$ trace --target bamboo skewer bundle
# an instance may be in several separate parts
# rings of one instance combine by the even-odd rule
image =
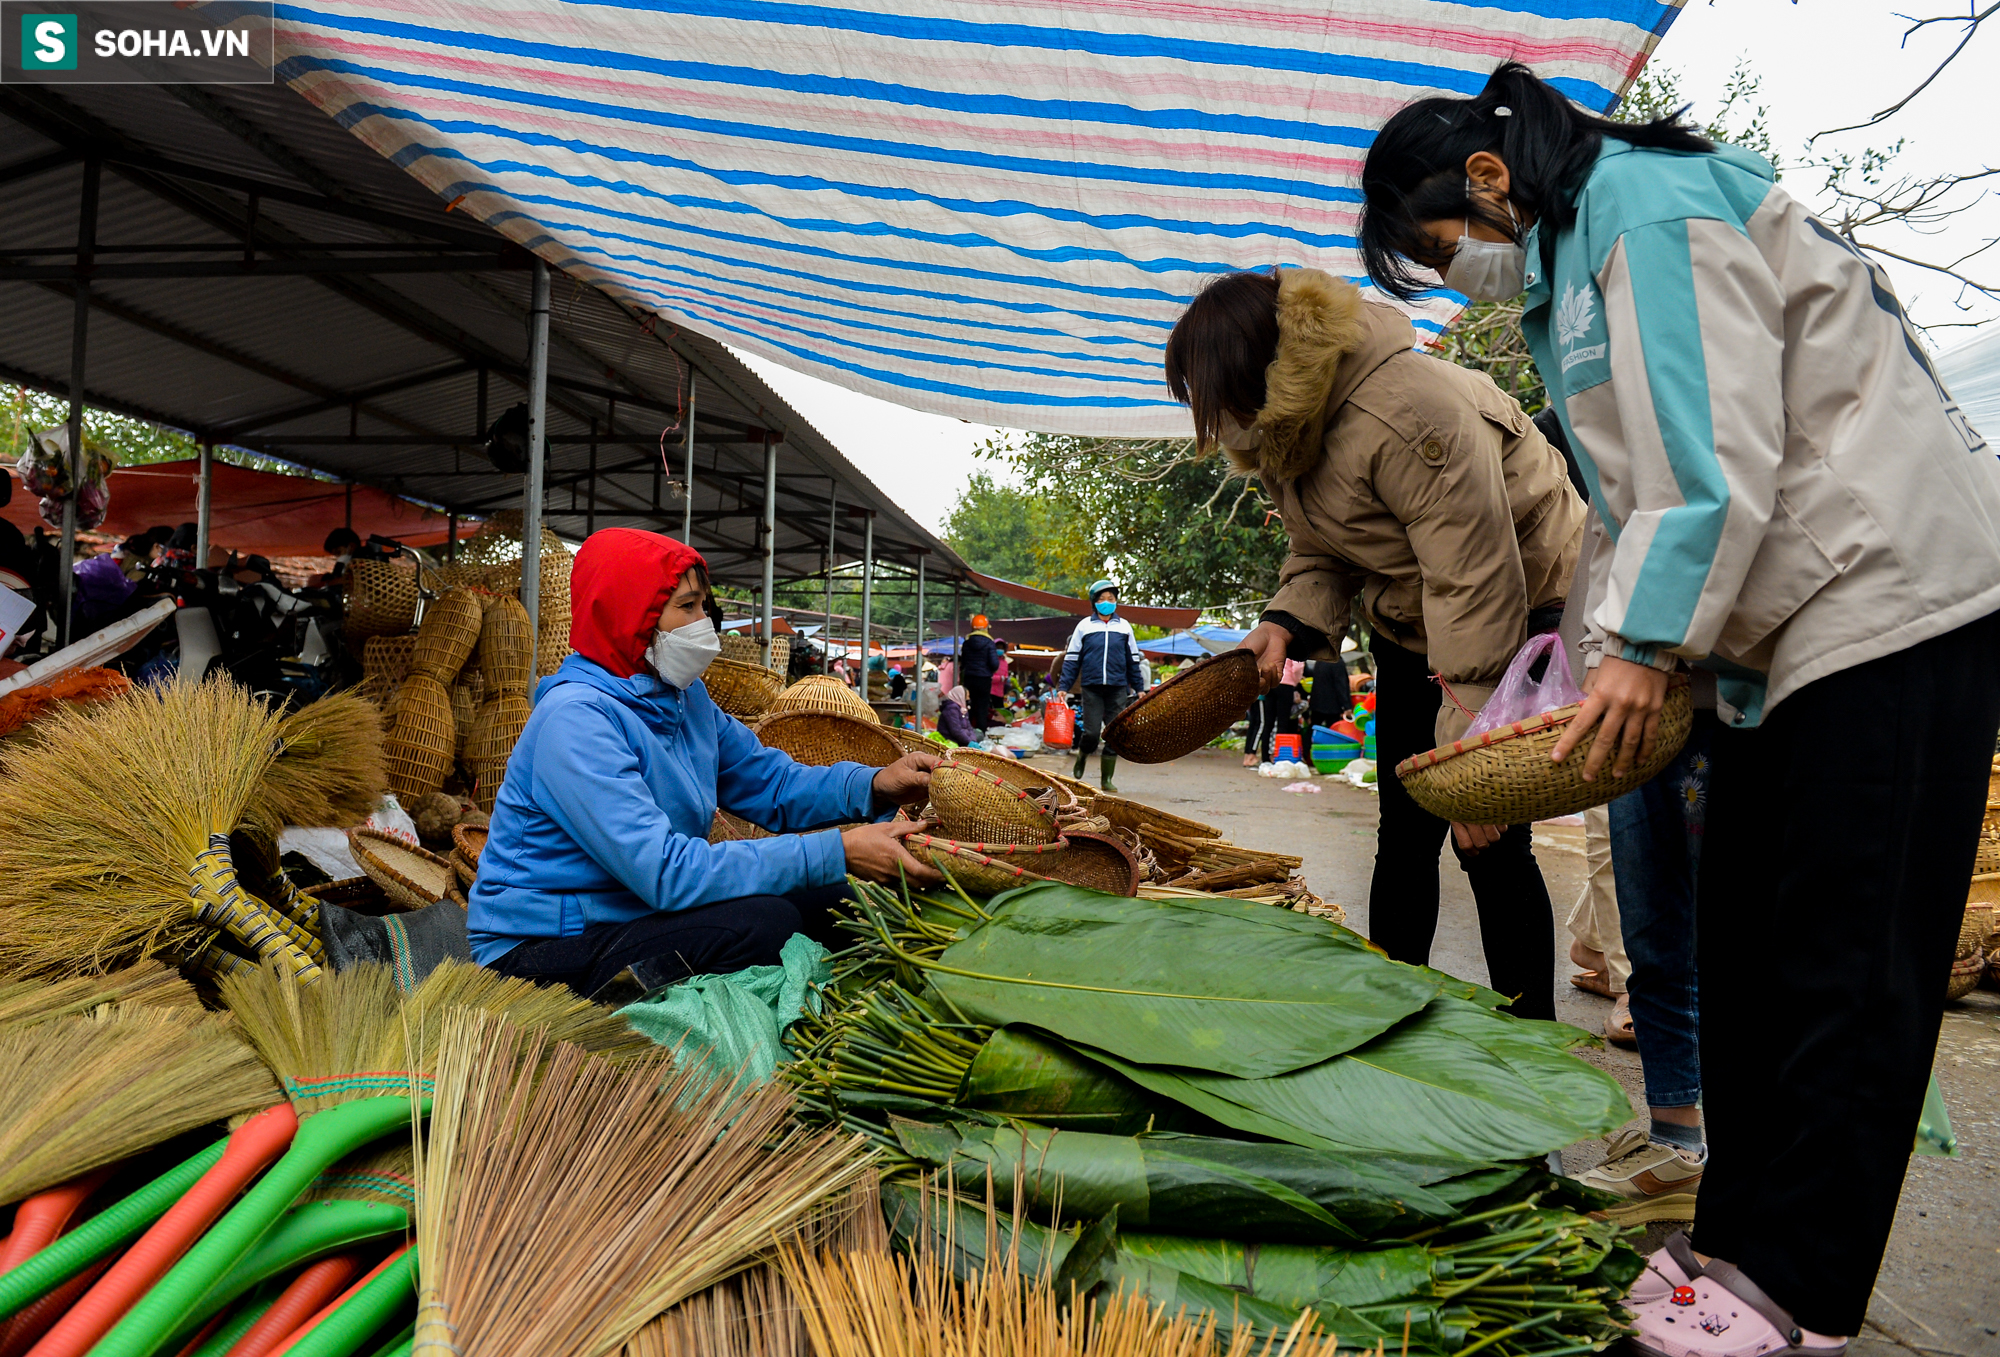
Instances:
[[[708,1079],[699,1061],[677,1064],[664,1052],[623,1069],[484,1013],[447,1014],[436,1073],[433,1118],[418,1174],[418,1251],[422,1279],[414,1355],[436,1357],[459,1352],[534,1353],[541,1357],[595,1357],[615,1351],[658,1313],[743,1267],[802,1214],[855,1181],[867,1162],[854,1139],[788,1128],[792,1097],[777,1083],[747,1089]]]
[[[66,1017],[0,1033],[0,1202],[10,1202],[100,1166],[113,1163],[214,1120],[270,1105],[278,1095],[269,1073],[225,1019],[196,1011],[124,1006],[100,1016]]]
[[[255,953],[312,979],[319,969],[266,910],[243,893],[231,867],[228,836],[242,820],[275,756],[280,721],[225,678],[190,687],[138,688],[107,702],[57,712],[42,722],[35,738],[0,756],[0,792],[16,810],[0,843],[0,970],[45,977],[85,973],[170,949],[193,952],[219,927]]]

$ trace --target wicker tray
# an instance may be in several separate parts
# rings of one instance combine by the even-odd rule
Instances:
[[[805,677],[785,688],[771,704],[770,712],[811,711],[850,716],[862,720],[876,720],[876,714],[860,696],[842,680],[832,675],[818,674]]]
[[[1047,844],[1061,838],[1054,818],[1035,800],[1033,791],[1004,779],[994,771],[948,758],[931,772],[930,799],[942,837],[958,842],[1016,844]]]
[[[845,760],[881,768],[902,758],[903,746],[876,721],[821,713],[793,712],[769,715],[760,720],[755,729],[759,740],[768,747],[780,749],[798,762],[814,766],[827,766]]]
[[[302,892],[308,898],[375,916],[403,910],[400,903],[389,900],[383,890],[371,877],[364,875],[325,883]]]
[[[485,826],[460,823],[452,826],[451,835],[455,851],[460,854],[476,869],[488,837],[489,829]]]
[[[477,871],[476,864],[466,859],[458,849],[454,848],[449,855],[448,860],[463,891],[469,892],[476,879]]]
[[[746,722],[766,714],[783,690],[782,675],[759,665],[744,663],[724,657],[713,660],[703,675],[703,683],[711,699],[721,710]]]
[[[926,834],[910,834],[902,841],[913,855],[947,872],[969,893],[990,894],[1031,882],[1055,879],[1042,874],[1042,869],[1065,849],[1067,840],[1041,845],[964,843]]]
[[[381,832],[361,828],[348,831],[350,849],[357,862],[391,900],[409,909],[421,909],[442,900],[453,887],[455,876],[450,861]]]
[[[1065,832],[1067,847],[1061,852],[1037,862],[1036,870],[1052,879],[1118,896],[1135,896],[1138,892],[1141,875],[1138,859],[1117,836],[1071,830]]]
[[[1260,691],[1256,656],[1248,650],[1234,650],[1202,659],[1179,674],[1138,696],[1103,727],[1104,748],[1138,764],[1165,763],[1200,749],[1238,722]]]
[[[1686,678],[1678,676],[1670,683],[1651,758],[1622,778],[1612,777],[1608,763],[1595,782],[1584,782],[1582,772],[1599,731],[1589,731],[1561,765],[1548,757],[1582,706],[1576,703],[1403,761],[1395,771],[1418,804],[1440,818],[1470,824],[1513,825],[1578,813],[1626,794],[1652,779],[1678,754],[1692,728],[1692,699]]]

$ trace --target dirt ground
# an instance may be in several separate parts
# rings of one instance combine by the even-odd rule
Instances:
[[[1982,989],[1947,1011],[1935,1068],[1960,1143],[1961,1159],[1913,1158],[1865,1331],[1849,1348],[1854,1357],[1916,1353],[1944,1357],[2000,1357],[2000,993]],[[1365,933],[1376,820],[1375,795],[1333,778],[1319,778],[1320,794],[1285,794],[1283,781],[1256,777],[1235,755],[1204,751],[1170,764],[1149,767],[1120,764],[1116,778],[1122,793],[1214,825],[1239,844],[1301,855],[1310,887],[1347,911],[1349,925]],[[1600,1032],[1610,1001],[1580,992],[1560,979],[1571,973],[1562,921],[1584,878],[1581,827],[1552,824],[1536,827],[1536,850],[1557,911],[1558,1017]],[[1446,854],[1441,869],[1441,916],[1431,964],[1470,980],[1486,980],[1470,893],[1454,860]],[[1640,1115],[1644,1108],[1637,1055],[1608,1046],[1582,1054],[1621,1080]],[[1564,1164],[1576,1173],[1602,1159],[1601,1141],[1569,1147]],[[1068,760],[1044,755],[1032,761],[1068,770]]]

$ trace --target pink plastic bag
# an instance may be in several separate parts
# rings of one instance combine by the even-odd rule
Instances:
[[[1464,738],[1471,739],[1482,734],[1583,700],[1583,695],[1572,679],[1565,648],[1558,634],[1550,632],[1531,637],[1512,660],[1496,690],[1469,727]],[[1549,659],[1539,679],[1529,677],[1537,659],[1546,654]]]

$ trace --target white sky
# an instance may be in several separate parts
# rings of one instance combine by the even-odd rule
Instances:
[[[1719,99],[1738,57],[1746,57],[1763,82],[1760,94],[1781,159],[1803,159],[1803,142],[1817,131],[1863,120],[1907,93],[1958,40],[1958,29],[1936,24],[1903,47],[1898,7],[1918,17],[1964,9],[1959,0],[1816,0],[1690,0],[1652,60],[1678,72],[1698,118]],[[915,518],[936,532],[971,474],[982,469],[1000,475],[1000,464],[978,461],[972,453],[997,430],[913,411],[798,374],[756,356],[737,354]],[[2000,29],[1977,36],[1951,69],[1902,113],[1876,128],[1820,140],[1819,151],[1853,150],[1908,139],[1896,169],[1908,175],[1979,169],[1994,157],[1992,81]],[[1906,232],[1883,235],[1878,243],[1897,252],[1931,259],[1966,252],[2000,232],[2000,200],[1990,191],[1941,235],[1925,238]],[[1962,313],[1956,306],[1957,285],[1916,268],[1890,263],[1898,290],[1914,318],[1929,326],[1994,317],[2000,308],[1984,303]],[[1793,170],[1784,183],[1795,195],[1813,203],[1819,180],[1807,170]],[[1967,268],[1983,281],[2000,277],[2000,247]],[[1965,329],[1935,328],[1931,339],[1945,349],[1969,336]]]

